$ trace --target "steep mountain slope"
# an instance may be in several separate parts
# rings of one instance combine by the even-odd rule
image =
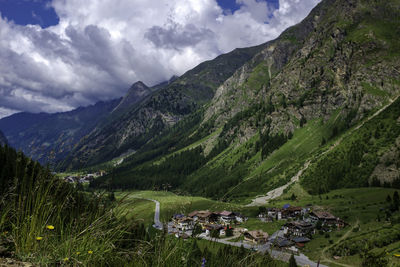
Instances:
[[[8,143],[6,138],[2,132],[0,130],[0,145],[2,145],[2,146]]]
[[[228,149],[217,162],[213,162],[193,175],[191,180],[186,188],[204,188],[205,180],[210,179],[214,173],[231,173],[236,179],[237,184],[245,177],[258,177],[244,182],[233,192],[252,192],[275,187],[292,176],[304,160],[304,156],[312,154],[319,145],[347,129],[398,94],[400,90],[398,76],[400,48],[399,43],[399,1],[390,1],[383,4],[377,4],[373,1],[323,1],[298,27],[305,28],[312,23],[314,27],[304,41],[295,36],[288,40],[302,43],[301,47],[290,56],[288,61],[279,71],[279,63],[276,59],[281,53],[283,45],[281,39],[266,48],[264,61],[259,64],[247,64],[221,87],[217,91],[206,117],[214,117],[216,127],[224,127],[218,138],[224,140],[225,144],[220,150]],[[302,132],[302,138],[298,139],[295,131],[309,120],[307,127],[312,136]],[[295,141],[282,148],[281,157],[279,151],[271,153],[288,141],[294,132]],[[304,150],[295,151],[305,143]],[[286,32],[297,31],[295,27]],[[233,162],[228,158],[237,158]],[[261,154],[257,160],[258,150]],[[227,164],[226,168],[220,167]]]
[[[73,147],[83,136],[91,131],[97,123],[106,117],[116,106],[120,102],[120,98],[109,102],[100,102],[94,105],[83,108],[82,107],[69,112],[58,113],[54,114],[40,113],[41,114],[23,113],[15,114],[0,120],[0,128],[6,136],[10,145],[17,149],[21,149],[24,153],[41,162],[46,163],[52,163],[66,156]]]
[[[150,88],[146,86],[143,82],[139,81],[135,83],[134,83],[128,91],[127,93],[122,99],[112,112],[114,113],[118,113],[123,112],[127,110],[147,96],[152,92]]]
[[[139,151],[113,174],[121,180],[113,180],[114,185],[142,188],[165,184],[193,193],[215,197],[234,198],[244,198],[264,193],[285,183],[295,176],[308,160],[317,155],[337,138],[369,116],[400,93],[400,81],[399,77],[400,63],[400,0],[380,2],[363,0],[325,0],[320,3],[303,22],[287,30],[277,39],[266,44],[264,49],[241,67],[219,87],[201,119],[200,126],[190,127],[176,126],[187,131],[180,140],[186,147],[176,147],[176,142],[167,141],[174,138],[174,134],[167,135],[159,144],[169,144],[161,152],[151,148],[146,150],[146,154]],[[342,183],[340,187],[366,185],[372,174],[363,175],[362,183]],[[148,161],[166,152],[171,151],[171,155]],[[316,178],[316,174],[308,175],[307,169],[303,176]],[[311,164],[312,168],[318,169],[318,165]],[[311,193],[318,193],[312,187]]]
[[[156,136],[176,123],[189,114],[199,109],[213,97],[215,90],[241,66],[250,59],[264,47],[262,46],[240,49],[236,49],[229,53],[219,56],[212,60],[202,63],[193,69],[189,71],[165,87],[150,95],[135,108],[128,111],[110,120],[101,127],[97,127],[86,138],[82,139],[78,146],[74,149],[70,156],[59,166],[63,169],[87,166],[109,160],[131,149],[137,150]]]

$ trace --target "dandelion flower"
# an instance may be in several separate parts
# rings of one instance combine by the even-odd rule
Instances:
[[[93,254],[93,252],[94,251],[90,250],[89,249],[88,254]]]
[[[69,258],[67,257],[62,260],[65,262],[69,261]]]
[[[41,236],[35,238],[37,239],[35,240],[39,241],[43,239],[43,237],[39,237]]]
[[[47,225],[46,228],[50,230],[53,230],[55,227],[52,225]]]

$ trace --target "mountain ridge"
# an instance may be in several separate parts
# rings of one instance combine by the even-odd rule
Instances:
[[[399,66],[400,48],[398,11],[400,5],[399,1],[390,1],[380,4],[370,1],[356,1],[324,0],[301,23],[288,29],[277,39],[266,44],[262,51],[241,67],[219,87],[210,103],[205,106],[205,111],[198,124],[180,135],[179,143],[170,138],[178,133],[174,131],[158,144],[165,145],[161,150],[154,145],[146,150],[140,150],[115,171],[114,176],[120,176],[119,181],[114,181],[116,186],[125,186],[142,189],[155,184],[171,184],[175,189],[193,194],[233,200],[265,193],[284,184],[297,173],[307,160],[317,155],[318,151],[372,114],[400,92],[400,81],[395,79]],[[354,181],[345,182],[341,186],[355,186],[357,180],[354,176]],[[364,187],[370,178],[363,176]],[[94,186],[102,185],[100,179]],[[189,157],[192,163],[184,162]],[[186,145],[176,147],[178,143]],[[176,161],[183,161],[180,166]]]
[[[260,45],[255,47],[236,49],[229,53],[221,55],[212,60],[207,61],[202,63],[171,82],[163,88],[149,95],[135,108],[131,109],[105,124],[102,127],[94,129],[87,138],[81,140],[68,158],[59,164],[59,169],[65,169],[83,167],[92,165],[109,160],[131,149],[137,150],[165,130],[171,127],[186,116],[199,109],[213,97],[215,89],[231,75],[234,71],[248,60],[264,46]]]

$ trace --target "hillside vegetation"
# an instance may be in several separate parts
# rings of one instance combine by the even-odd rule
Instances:
[[[301,23],[286,30],[279,38],[264,45],[263,49],[235,72],[217,89],[211,101],[145,145],[121,165],[111,171],[110,175],[94,182],[93,187],[148,189],[162,188],[166,186],[170,189],[214,198],[241,202],[285,184],[309,161],[313,162],[301,178],[302,184],[309,193],[316,194],[337,188],[376,185],[396,186],[398,174],[396,162],[386,161],[387,157],[395,158],[398,153],[396,142],[398,123],[396,118],[398,101],[394,102],[383,114],[355,131],[351,130],[360,126],[379,109],[397,97],[400,92],[400,83],[397,78],[400,67],[399,33],[400,23],[398,13],[400,2],[394,0],[379,4],[374,1],[339,1],[327,0],[321,2]],[[377,137],[368,138],[376,133],[375,126],[379,126]],[[340,144],[334,150],[329,147],[336,142]],[[314,181],[322,179],[321,186]]]

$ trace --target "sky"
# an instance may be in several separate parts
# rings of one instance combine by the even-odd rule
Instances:
[[[172,75],[181,75],[200,63],[237,48],[257,45],[276,38],[286,28],[300,22],[320,0],[84,0],[0,0],[0,118],[16,112],[60,112],[124,96],[131,84],[139,80],[151,86],[169,79]]]

